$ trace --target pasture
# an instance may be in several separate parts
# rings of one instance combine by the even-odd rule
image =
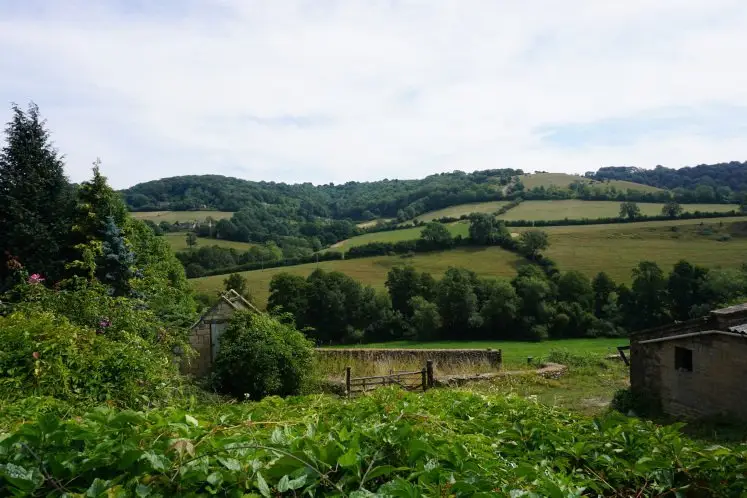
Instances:
[[[682,220],[620,224],[549,227],[543,229],[549,234],[550,246],[546,254],[556,261],[562,271],[577,270],[591,277],[603,270],[619,283],[631,282],[631,270],[642,260],[656,261],[668,273],[673,264],[682,259],[711,268],[737,268],[747,262],[747,239],[742,232],[745,218],[736,217],[711,220]],[[261,306],[265,304],[269,293],[268,286],[273,275],[284,271],[305,277],[318,267],[330,271],[340,271],[376,289],[384,289],[387,272],[396,265],[411,264],[420,271],[426,271],[439,278],[451,266],[468,268],[483,277],[512,277],[525,260],[519,256],[496,247],[461,247],[450,251],[416,254],[411,257],[397,255],[324,262],[246,272],[241,273],[248,279],[251,291]],[[191,280],[195,290],[213,293],[221,289],[224,276],[213,276]],[[467,224],[459,223],[450,225],[466,232]],[[370,235],[386,235],[412,231],[403,230]],[[529,228],[514,228],[511,232],[518,233]]]
[[[613,186],[620,191],[635,190],[645,192],[653,192],[662,190],[656,187],[621,180],[599,181],[589,179],[582,176],[559,173],[534,173],[519,176],[526,189],[531,189],[537,187],[549,188],[550,187],[567,188],[571,183],[576,181],[601,186]]]
[[[399,265],[410,264],[420,271],[425,271],[439,278],[450,267],[468,267],[482,276],[510,277],[514,275],[517,267],[525,262],[522,257],[497,247],[469,247],[440,252],[416,254],[410,258],[401,255],[330,261],[244,272],[240,274],[247,278],[250,290],[260,306],[264,308],[269,294],[269,282],[276,273],[286,272],[305,277],[318,268],[328,271],[340,271],[358,280],[379,290],[384,290],[387,274],[392,267]],[[196,290],[202,292],[215,292],[222,289],[226,274],[194,279],[190,281]]]
[[[631,281],[631,269],[643,260],[656,261],[667,273],[677,261],[684,259],[692,263],[712,268],[737,268],[747,262],[747,238],[744,233],[745,219],[739,217],[705,220],[677,220],[669,222],[648,222],[624,224],[548,227],[544,229],[549,235],[550,246],[545,254],[557,262],[561,270],[577,270],[591,277],[603,270],[619,283]],[[527,229],[512,229],[517,232]]]
[[[207,238],[203,238],[199,237],[197,240],[197,245],[193,248],[198,249],[201,247],[217,246],[225,248],[234,249],[241,251],[246,251],[254,245],[250,243],[231,241],[219,239]],[[190,250],[186,242],[186,232],[173,232],[164,234],[163,237],[167,240],[173,251],[177,252]]]
[[[545,220],[580,219],[593,219],[619,216],[620,202],[614,201],[555,200],[544,200],[540,201],[525,201],[499,217],[506,220],[528,220],[532,221]],[[739,209],[739,205],[719,204],[683,204],[683,210],[690,212],[698,211],[705,212],[726,212]],[[637,203],[642,214],[650,216],[661,215],[662,203]]]
[[[472,203],[458,205],[428,212],[420,215],[416,217],[417,220],[427,222],[445,217],[459,218],[463,215],[468,215],[472,213],[493,213],[509,202],[507,201],[494,201],[490,202]]]
[[[200,222],[204,221],[209,217],[215,220],[227,219],[232,217],[234,213],[229,212],[205,210],[203,211],[164,211],[134,212],[130,213],[134,218],[144,220],[150,220],[159,223],[163,221],[170,223],[181,222]]]
[[[411,228],[388,231],[368,233],[345,240],[331,246],[330,250],[344,251],[350,248],[374,242],[394,242],[419,239],[423,227],[413,227]],[[460,235],[464,237],[468,234],[469,223],[466,221],[462,221],[446,225],[453,236]]]

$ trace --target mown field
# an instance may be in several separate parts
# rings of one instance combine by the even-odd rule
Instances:
[[[157,223],[164,221],[169,223],[180,222],[205,221],[209,216],[215,220],[226,219],[233,217],[234,212],[229,212],[205,210],[203,211],[162,211],[140,212],[132,212],[131,214],[135,219],[151,220]]]
[[[379,232],[369,233],[348,239],[340,242],[332,246],[330,250],[344,251],[350,248],[374,242],[396,242],[406,240],[413,240],[419,238],[423,227],[413,227],[413,228]],[[445,225],[454,236],[459,235],[468,236],[469,222],[465,221],[461,221]]]
[[[581,176],[562,173],[537,173],[522,175],[520,178],[526,189],[531,189],[537,187],[543,187],[547,188],[553,186],[562,188],[566,188],[573,182],[578,181],[595,185],[604,185],[613,186],[619,190],[625,191],[629,189],[645,192],[652,192],[661,190],[659,188],[621,180],[614,180],[602,182],[589,179]]]
[[[318,267],[328,271],[341,271],[360,281],[377,289],[384,289],[388,271],[396,265],[411,264],[420,271],[426,271],[439,278],[451,266],[467,266],[482,276],[498,276],[511,277],[519,265],[524,264],[524,260],[516,255],[496,247],[484,247],[482,248],[460,248],[443,252],[416,254],[412,257],[386,256],[346,260],[331,261],[245,272],[240,273],[248,279],[249,288],[261,306],[265,305],[269,292],[269,284],[272,277],[278,273],[285,272],[306,277]],[[195,290],[203,292],[214,292],[222,289],[225,274],[194,279],[190,280]]]
[[[248,243],[209,238],[197,238],[198,242],[195,249],[206,246],[216,246],[235,249],[239,251],[246,251],[254,244]],[[189,250],[189,248],[186,242],[186,232],[176,232],[164,234],[165,239],[167,240],[173,251],[177,252]]]
[[[506,220],[530,220],[534,221],[543,220],[582,219],[584,218],[591,219],[619,216],[620,202],[614,201],[555,200],[545,201],[525,201],[499,217]],[[686,204],[682,206],[685,211],[692,212],[698,211],[705,212],[726,212],[739,209],[739,205],[719,204]],[[648,216],[661,215],[662,203],[638,203],[641,213]]]
[[[463,215],[468,215],[472,213],[493,213],[509,202],[507,201],[493,201],[491,202],[471,203],[458,205],[428,212],[420,215],[416,217],[417,220],[426,222],[445,217],[449,217],[458,218]]]
[[[627,282],[631,279],[630,270],[642,260],[654,260],[667,271],[679,260],[684,259],[692,263],[712,268],[736,268],[747,262],[747,237],[745,231],[746,218],[725,218],[710,220],[678,220],[670,222],[650,222],[622,225],[599,225],[552,227],[545,229],[549,235],[550,247],[545,253],[557,262],[562,270],[574,269],[591,276],[603,270],[619,282]]]
[[[604,270],[618,282],[630,282],[632,269],[642,260],[653,260],[669,271],[672,265],[681,259],[712,268],[737,268],[747,262],[747,239],[743,231],[744,218],[735,217],[710,220],[681,220],[624,224],[574,226],[545,228],[550,237],[550,247],[545,253],[557,262],[561,270],[578,270],[591,277]],[[341,271],[377,289],[383,289],[387,273],[395,265],[408,264],[439,277],[451,266],[466,267],[485,277],[512,277],[525,260],[514,254],[496,247],[481,248],[473,247],[434,253],[417,254],[412,257],[387,256],[315,263],[247,272],[241,273],[248,279],[251,290],[262,306],[267,301],[269,282],[273,275],[283,271],[306,277],[317,267],[330,271]],[[213,276],[191,280],[197,291],[213,292],[221,289],[224,276]],[[369,234],[365,237],[409,233],[411,237],[403,237],[399,241],[419,235],[419,229]],[[459,223],[449,226],[466,234],[467,224]],[[512,229],[516,234],[528,228]]]

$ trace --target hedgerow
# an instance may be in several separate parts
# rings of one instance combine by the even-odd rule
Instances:
[[[218,494],[226,496],[356,496],[516,496],[539,497],[606,496],[739,496],[746,486],[747,452],[715,446],[705,447],[682,436],[676,426],[662,427],[613,414],[594,421],[520,398],[484,396],[466,392],[435,389],[423,395],[385,389],[353,401],[321,396],[281,398],[271,397],[257,403],[205,406],[188,412],[178,409],[161,409],[142,413],[101,408],[74,420],[62,420],[47,414],[0,437],[0,494],[49,495],[84,493],[88,496],[158,496]]]

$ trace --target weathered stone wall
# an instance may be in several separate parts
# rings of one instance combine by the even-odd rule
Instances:
[[[188,363],[186,361],[182,363],[182,372],[199,377],[203,376],[210,372],[212,366],[211,353],[211,336],[210,323],[201,322],[191,330],[189,340],[191,345],[196,352],[196,356],[190,359]]]
[[[500,368],[502,361],[501,350],[483,349],[397,349],[357,348],[353,349],[343,348],[316,348],[317,356],[337,360],[345,360],[373,362],[384,361],[412,361],[424,363],[428,360],[432,360],[435,366],[463,363],[468,361],[475,362],[487,362],[496,369]]]
[[[743,381],[747,370],[747,338],[717,334],[708,334],[647,344],[631,343],[631,386],[634,391],[651,395],[658,399],[664,412],[686,418],[721,415],[747,419],[747,383]],[[693,371],[675,370],[675,347],[683,347],[692,350]]]

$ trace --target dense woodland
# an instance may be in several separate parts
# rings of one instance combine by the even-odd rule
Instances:
[[[653,169],[646,169],[629,166],[619,167],[602,167],[598,171],[586,173],[587,177],[597,180],[624,180],[673,190],[680,189],[695,190],[699,187],[709,187],[714,190],[724,192],[728,189],[732,191],[741,192],[747,191],[747,161],[743,162],[732,161],[728,163],[704,164],[692,167],[685,167],[677,169],[669,168],[660,165]]]

